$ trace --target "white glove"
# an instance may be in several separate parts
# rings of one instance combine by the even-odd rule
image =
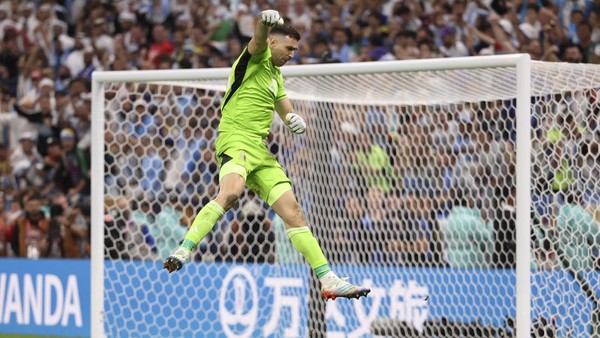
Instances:
[[[278,11],[274,10],[266,10],[261,12],[259,16],[261,21],[267,26],[274,26],[279,24],[279,25],[283,24],[283,20],[280,15]]]
[[[302,134],[305,132],[306,128],[306,123],[304,119],[299,115],[294,113],[288,113],[286,116],[286,123],[288,127],[293,133],[298,134]]]

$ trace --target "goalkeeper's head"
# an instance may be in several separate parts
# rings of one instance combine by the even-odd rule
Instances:
[[[298,50],[298,42],[301,37],[297,30],[290,25],[286,23],[281,25],[277,25],[272,28],[269,34],[268,42],[272,57],[272,62],[274,66],[281,67],[293,57],[296,50]]]

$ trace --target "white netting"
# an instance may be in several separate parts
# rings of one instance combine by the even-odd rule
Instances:
[[[161,269],[163,259],[175,249],[197,211],[216,195],[218,169],[213,148],[224,81],[140,83],[106,83],[105,113],[106,117],[105,198],[107,213],[105,243],[105,329],[110,336],[315,336],[490,337],[510,336],[516,311],[515,248],[515,205],[516,69],[500,68],[286,78],[286,89],[296,109],[306,117],[309,128],[304,136],[294,136],[276,119],[267,144],[289,174],[308,221],[336,271],[358,283],[372,286],[372,294],[366,300],[324,302],[313,292],[311,271],[290,245],[282,223],[263,202],[248,192],[201,244],[193,263],[171,276]],[[599,288],[599,176],[600,172],[598,112],[599,69],[594,67],[533,62],[532,67],[532,215],[532,316],[537,337],[589,337]]]

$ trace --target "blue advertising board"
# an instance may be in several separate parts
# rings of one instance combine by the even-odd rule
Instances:
[[[336,302],[328,305],[327,314],[327,323],[328,333],[339,333],[340,337],[351,336],[362,337],[368,334],[369,325],[375,318],[389,318],[406,322],[419,331],[423,330],[426,321],[439,321],[442,317],[451,322],[470,323],[478,323],[499,328],[504,327],[507,318],[516,318],[516,275],[514,270],[467,270],[442,268],[350,267],[341,267],[341,271],[363,285],[371,286],[372,291],[368,299],[360,302]],[[532,271],[532,318],[533,322],[542,317],[554,322],[559,337],[589,337],[589,327],[593,305],[571,275],[563,271]],[[596,295],[600,295],[600,271],[586,273],[585,275]]]
[[[290,265],[205,263],[189,264],[176,274],[167,274],[159,262],[105,261],[105,327],[108,337],[137,336],[215,337],[308,337],[307,326],[310,271],[306,265]],[[408,323],[420,331],[426,322],[442,318],[461,323],[479,322],[486,325],[503,326],[505,319],[516,315],[516,275],[512,270],[464,270],[439,268],[365,267],[336,266],[339,275],[350,276],[352,281],[371,287],[372,291],[368,298],[359,301],[342,299],[326,302],[326,319],[328,335],[339,337],[369,337],[371,322],[382,318],[395,319]],[[90,336],[90,262],[81,260],[43,260],[1,259],[0,264],[0,333],[72,336]],[[533,318],[544,317],[556,322],[559,336],[587,337],[592,305],[570,274],[560,271],[532,273]],[[600,272],[585,273],[596,294],[600,294]]]
[[[303,267],[294,268],[263,264],[187,264],[182,270],[169,275],[159,262],[132,262],[106,261],[106,287],[117,292],[108,293],[105,300],[106,322],[111,324],[105,326],[108,335],[112,337],[128,336],[127,332],[156,337],[245,337],[268,336],[276,337],[291,336],[306,336],[305,314],[308,291],[308,270]]]
[[[90,330],[90,263],[86,260],[50,259],[38,260],[16,259],[0,259],[0,333],[64,336],[89,336]]]

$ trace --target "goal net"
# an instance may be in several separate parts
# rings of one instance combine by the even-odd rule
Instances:
[[[92,310],[92,335],[125,336],[290,337],[514,337],[516,328],[532,330],[534,337],[591,337],[598,332],[598,297],[600,290],[600,152],[599,102],[600,68],[594,66],[533,62],[521,56],[445,60],[283,67],[286,90],[296,110],[307,119],[307,134],[293,136],[276,116],[266,144],[287,172],[308,221],[337,274],[373,289],[368,299],[325,301],[319,297],[314,275],[289,242],[282,220],[261,200],[246,190],[236,207],[226,213],[181,271],[168,275],[161,262],[178,246],[197,212],[218,192],[218,168],[214,145],[228,69],[181,71],[95,73],[94,81],[95,137],[106,141],[95,149],[93,176],[96,208],[93,215]],[[518,337],[531,336],[522,329]]]

